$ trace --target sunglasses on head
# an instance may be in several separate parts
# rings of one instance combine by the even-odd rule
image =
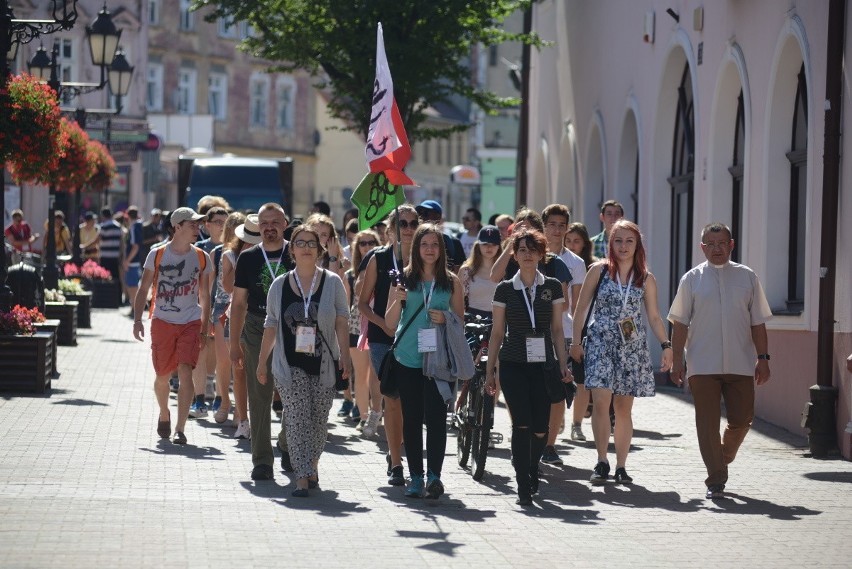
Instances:
[[[375,240],[367,240],[363,241],[358,241],[358,246],[368,246],[373,247],[377,245],[379,243]]]
[[[410,222],[405,220],[401,220],[400,219],[399,224],[400,229],[415,229],[419,226],[419,221],[417,220],[410,221]]]

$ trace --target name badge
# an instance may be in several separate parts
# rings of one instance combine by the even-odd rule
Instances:
[[[546,362],[545,337],[527,337],[526,342],[527,362],[533,363]]]
[[[426,328],[418,330],[418,353],[436,352],[437,348],[437,334],[435,328]]]
[[[315,351],[316,331],[315,327],[300,325],[296,329],[296,338],[295,352],[314,355]]]
[[[618,323],[618,327],[621,337],[623,343],[628,343],[634,341],[638,336],[636,325],[632,317],[622,319]]]

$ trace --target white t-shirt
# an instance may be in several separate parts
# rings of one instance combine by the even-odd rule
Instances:
[[[572,252],[564,247],[559,256],[566,265],[571,273],[572,279],[568,286],[568,296],[566,300],[569,306],[568,310],[563,312],[563,334],[565,338],[572,338],[573,328],[573,319],[571,315],[575,308],[572,303],[572,287],[582,285],[585,279],[586,273],[586,265],[582,258]]]
[[[174,324],[184,324],[201,319],[202,311],[199,301],[199,276],[201,272],[198,255],[193,247],[183,255],[173,253],[171,242],[164,246],[165,250],[160,260],[154,299],[155,305],[153,317]],[[159,247],[150,251],[145,261],[144,268],[153,271],[155,267],[155,258]],[[208,275],[213,273],[213,265],[208,255],[202,251],[206,259],[204,274]]]
[[[478,238],[478,234],[473,236],[469,235],[468,231],[464,231],[459,238],[463,248],[466,257],[470,257],[471,252],[474,245]]]

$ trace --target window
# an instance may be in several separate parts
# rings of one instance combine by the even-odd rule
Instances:
[[[732,177],[732,200],[731,227],[732,235],[737,241],[736,246],[731,253],[731,261],[740,262],[740,251],[744,242],[742,232],[744,160],[744,102],[742,89],[738,96],[733,157],[733,163],[728,169]]]
[[[430,153],[431,141],[427,139],[422,141],[423,156],[422,160],[423,164],[429,164],[430,160]]]
[[[160,17],[160,0],[149,0],[148,7],[148,23],[151,25],[159,25]]]
[[[244,21],[239,23],[239,31],[240,39],[243,40],[255,36],[255,31],[253,27]]]
[[[183,68],[179,71],[178,78],[178,86],[176,107],[179,114],[196,114],[196,70]]]
[[[787,311],[801,313],[804,307],[805,267],[807,184],[807,141],[808,133],[807,110],[807,87],[803,63],[798,75],[792,126],[792,139],[791,150],[786,155],[790,163],[789,228],[787,279]]]
[[[228,19],[220,18],[217,22],[217,27],[218,35],[223,38],[229,38],[236,39],[239,31],[238,26]]]
[[[694,172],[694,112],[691,76],[688,64],[686,64],[678,90],[678,104],[676,112],[671,176],[668,180],[672,190],[671,212],[672,216],[671,234],[670,289],[669,299],[673,299],[681,276],[693,266],[691,256],[693,235],[692,223]]]
[[[195,27],[194,24],[194,15],[190,10],[191,4],[191,0],[180,0],[180,10],[179,29],[183,31],[193,31]]]
[[[208,94],[208,112],[217,120],[224,121],[227,117],[227,75],[224,73],[211,73],[208,80],[209,85]]]
[[[163,65],[155,63],[148,63],[146,95],[146,106],[148,111],[162,112],[163,108]]]
[[[269,85],[269,78],[265,76],[256,76],[251,79],[249,88],[250,92],[249,121],[249,126],[254,127],[268,127]]]
[[[276,92],[277,103],[276,126],[278,130],[292,130],[294,127],[294,112],[296,88],[295,82],[293,78],[288,76],[280,78],[277,83]]]

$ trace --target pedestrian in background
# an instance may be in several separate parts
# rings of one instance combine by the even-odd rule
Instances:
[[[515,472],[519,505],[530,505],[539,485],[539,465],[547,440],[551,403],[545,383],[545,363],[554,355],[564,383],[571,381],[562,330],[563,286],[557,279],[546,277],[538,270],[539,263],[546,253],[547,241],[539,231],[526,229],[513,234],[509,244],[521,269],[509,280],[502,281],[496,289],[493,301],[493,325],[489,343],[490,351],[486,371],[486,387],[490,393],[496,393],[497,376],[496,371],[499,361],[499,380],[509,411],[512,423],[512,462]]]
[[[398,383],[403,419],[403,437],[411,482],[404,495],[410,497],[422,497],[424,489],[423,454],[423,425],[426,425],[427,476],[425,488],[427,498],[437,499],[445,492],[441,477],[447,439],[446,428],[447,403],[452,399],[451,389],[442,392],[437,381],[423,374],[423,353],[437,351],[437,337],[434,326],[447,323],[443,311],[450,310],[463,320],[464,308],[462,288],[457,276],[448,269],[443,234],[437,225],[427,223],[418,227],[412,245],[411,260],[404,270],[404,283],[392,288],[385,315],[388,327],[396,329],[394,356],[398,362]]]
[[[611,429],[609,413],[610,401],[614,403],[615,417],[614,438],[616,457],[615,482],[627,485],[633,481],[626,471],[626,462],[633,434],[632,408],[635,397],[652,397],[655,392],[655,382],[647,340],[646,327],[641,310],[644,305],[649,324],[663,348],[661,371],[668,371],[672,365],[672,351],[658,307],[656,278],[647,270],[646,255],[640,230],[636,224],[620,219],[613,226],[606,260],[592,266],[583,285],[574,318],[573,338],[580,339],[587,312],[592,310],[584,347],[580,341],[572,343],[571,356],[576,362],[584,361],[586,388],[591,390],[594,403],[592,425],[598,460],[591,477],[592,485],[604,485],[609,477],[610,467],[607,454]],[[590,306],[596,287],[598,291],[594,306]]]
[[[686,273],[681,279],[668,316],[673,325],[672,343],[674,356],[671,378],[674,383],[681,385],[686,374],[694,401],[696,428],[700,450],[708,475],[705,481],[707,499],[721,498],[728,479],[728,466],[734,459],[753,421],[754,413],[755,384],[763,386],[770,378],[768,343],[766,324],[772,314],[759,279],[749,267],[729,261],[735,243],[729,227],[721,223],[710,223],[701,232],[701,248],[707,260]],[[725,404],[727,424],[722,438],[719,431],[721,399]],[[683,366],[686,347],[686,372]]]
[[[608,200],[601,205],[599,219],[604,225],[603,231],[591,238],[593,246],[593,253],[596,258],[603,259],[607,257],[609,238],[610,233],[615,222],[624,217],[624,210],[622,204],[615,200]]]
[[[80,245],[82,256],[84,260],[93,260],[99,263],[99,226],[94,222],[96,221],[94,212],[88,210],[84,215],[84,222],[79,225],[80,241]],[[140,257],[143,261],[148,256],[146,251],[145,255]]]
[[[60,255],[71,254],[73,250],[71,236],[69,228],[65,223],[65,214],[60,210],[56,210],[54,214],[54,235],[55,251],[56,255]],[[47,248],[48,230],[47,220],[44,225],[44,235],[43,242],[44,252]]]
[[[315,227],[305,224],[292,232],[290,252],[295,268],[284,275],[276,278],[270,287],[266,303],[267,313],[256,371],[257,379],[263,386],[268,383],[267,364],[275,346],[275,356],[272,363],[272,376],[281,395],[289,454],[296,480],[296,489],[291,493],[295,497],[307,497],[310,489],[319,486],[318,464],[327,436],[327,419],[334,399],[336,374],[339,369],[344,379],[350,377],[351,363],[348,351],[348,308],[343,283],[335,272],[317,267],[317,262],[323,250]]]
[[[462,284],[466,308],[466,313],[490,319],[492,311],[492,302],[498,283],[492,281],[490,277],[492,266],[502,252],[502,248],[499,230],[494,226],[484,226],[479,232],[476,241],[473,245],[470,255],[458,273]]]
[[[122,284],[121,267],[124,256],[123,243],[123,230],[121,225],[113,219],[111,208],[105,207],[101,211],[101,222],[99,230],[100,239],[99,243],[100,249],[100,264],[109,271],[113,279],[114,294],[120,302]],[[134,313],[136,318],[140,317]]]

